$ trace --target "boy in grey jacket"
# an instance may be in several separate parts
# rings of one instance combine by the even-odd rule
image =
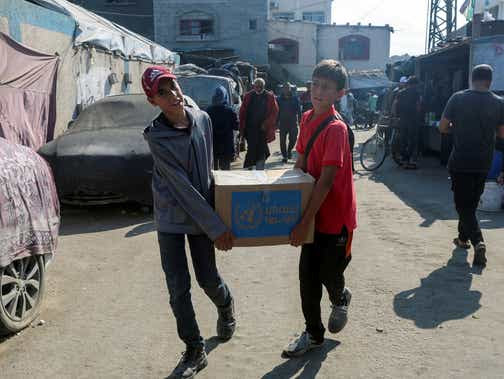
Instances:
[[[197,324],[190,294],[190,278],[185,249],[185,234],[188,240],[197,282],[216,306],[218,311],[217,332],[219,338],[226,340],[231,338],[235,330],[234,303],[229,289],[217,272],[214,246],[223,251],[232,249],[234,237],[213,209],[212,144],[212,126],[209,116],[204,112],[185,105],[182,92],[173,73],[161,65],[147,68],[142,78],[142,85],[150,104],[159,107],[162,112],[143,133],[149,145],[154,161],[152,185],[155,217],[162,264],[170,297],[170,304],[176,319],[178,335],[186,345],[186,350],[171,376],[175,378],[191,378],[207,365],[204,342]]]

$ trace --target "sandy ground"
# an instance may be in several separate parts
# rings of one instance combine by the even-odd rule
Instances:
[[[297,275],[299,250],[288,246],[261,248],[236,248],[230,253],[218,253],[218,264],[236,299],[238,326],[234,339],[221,345],[215,338],[216,310],[193,280],[193,299],[202,332],[208,339],[209,365],[197,378],[475,378],[504,378],[504,255],[504,214],[479,214],[489,248],[489,267],[481,273],[471,267],[472,253],[453,249],[451,241],[456,231],[456,223],[446,171],[432,158],[425,158],[418,172],[400,170],[389,161],[375,174],[359,172],[355,176],[358,193],[359,225],[354,244],[353,260],[347,271],[347,283],[353,292],[349,324],[340,335],[328,335],[324,347],[299,359],[283,360],[279,353],[294,334],[303,330]],[[177,337],[161,269],[156,237],[150,216],[129,208],[115,206],[97,209],[64,209],[59,253],[48,272],[48,289],[40,318],[46,321],[45,325],[27,329],[18,335],[0,342],[0,378],[164,378],[171,372],[184,348]],[[330,304],[324,294],[323,317],[328,318]],[[270,162],[275,168],[282,165],[277,154]],[[362,142],[366,135],[357,131],[357,140]]]

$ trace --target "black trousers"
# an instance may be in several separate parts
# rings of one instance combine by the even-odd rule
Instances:
[[[403,161],[408,162],[416,163],[418,156],[420,136],[420,125],[417,120],[413,119],[401,119],[400,124],[401,151],[401,157]]]
[[[459,216],[459,221],[458,228],[459,238],[463,241],[471,241],[474,247],[478,243],[484,241],[476,215],[476,210],[484,190],[487,174],[481,173],[469,173],[451,172],[452,189],[454,194],[454,200],[456,209]]]
[[[288,128],[280,128],[280,146],[283,159],[284,158],[289,158],[292,151],[296,144],[298,135],[298,129],[296,124],[295,126]],[[287,136],[288,138],[288,145],[287,142]]]
[[[325,286],[328,292],[330,301],[334,304],[338,303],[341,297],[345,284],[344,272],[351,259],[350,251],[352,238],[344,227],[342,233],[338,235],[331,234],[315,233],[314,243],[303,245],[300,259],[299,268],[300,289],[303,315],[304,315],[306,326],[306,331],[312,335],[317,341],[322,341],[324,338],[325,329],[321,319],[321,309],[320,305],[323,286]]]
[[[214,170],[230,170],[231,163],[232,159],[232,157],[216,157],[218,156],[214,157]]]

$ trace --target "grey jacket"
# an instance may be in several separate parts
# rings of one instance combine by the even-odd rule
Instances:
[[[148,143],[154,160],[154,164],[152,184],[154,208],[154,214],[157,230],[161,232],[188,234],[207,234],[210,239],[214,240],[228,229],[213,209],[213,178],[211,169],[213,165],[212,140],[212,126],[209,116],[204,112],[186,105],[185,109],[190,122],[189,130],[178,130],[166,124],[166,120],[162,114],[156,119],[144,131],[144,137]]]

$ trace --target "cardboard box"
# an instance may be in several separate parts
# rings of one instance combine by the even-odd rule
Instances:
[[[290,232],[300,220],[311,196],[314,184],[314,178],[298,169],[293,170],[245,171],[214,171],[215,183],[215,201],[216,211],[224,222],[232,231],[236,238],[235,246],[262,246],[288,244]],[[312,224],[307,242],[313,242],[314,224]]]

